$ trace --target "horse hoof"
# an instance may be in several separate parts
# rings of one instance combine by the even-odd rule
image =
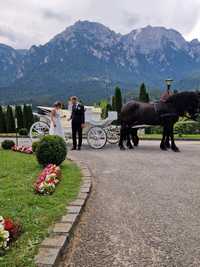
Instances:
[[[128,149],[134,149],[134,147],[132,146],[128,146]]]
[[[172,151],[176,152],[180,152],[179,148],[172,148]]]
[[[120,150],[124,151],[125,149],[125,147],[124,146],[120,146]]]
[[[159,148],[163,151],[167,151],[167,148],[165,147],[161,147]]]

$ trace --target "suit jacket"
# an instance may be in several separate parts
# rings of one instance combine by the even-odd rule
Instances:
[[[71,115],[72,123],[79,124],[84,124],[85,122],[85,110],[83,105],[78,103],[74,108],[72,105],[72,113]]]

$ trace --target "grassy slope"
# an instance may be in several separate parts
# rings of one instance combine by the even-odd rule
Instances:
[[[62,166],[62,182],[58,185],[54,194],[50,196],[40,196],[34,193],[32,186],[36,179],[38,174],[41,170],[34,156],[8,151],[0,150],[0,215],[7,217],[11,217],[15,220],[19,220],[23,226],[23,233],[19,239],[14,243],[12,248],[4,257],[0,258],[0,266],[5,267],[17,266],[24,267],[22,266],[30,267],[34,266],[33,259],[34,254],[37,252],[38,245],[45,236],[47,235],[49,226],[64,213],[66,204],[76,196],[79,190],[81,179],[80,170],[73,164],[66,161]]]

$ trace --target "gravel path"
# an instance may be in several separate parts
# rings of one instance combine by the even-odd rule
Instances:
[[[147,266],[179,267],[200,266],[200,167],[200,142],[178,142],[182,153],[166,152],[160,152],[158,142],[142,142],[140,147],[132,151],[120,152],[116,146],[108,146],[103,150],[98,151],[87,149],[80,152],[73,152],[79,159],[87,161],[94,175],[93,190],[76,232],[68,252],[59,267],[86,267],[136,266],[140,267]]]

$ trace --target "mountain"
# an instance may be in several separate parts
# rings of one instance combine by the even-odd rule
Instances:
[[[8,46],[3,44],[0,44],[0,86],[5,86],[9,85],[13,82],[21,77],[23,71],[22,69],[23,63],[23,59],[26,53],[26,51],[24,50],[16,50],[11,47]]]
[[[198,72],[191,73],[187,76],[178,82],[178,87],[182,89],[183,90],[200,90],[200,71],[196,71]]]
[[[123,35],[116,33],[103,25],[99,23],[84,21],[79,21],[67,28],[44,45],[37,46],[33,46],[28,50],[16,50],[8,46],[0,45],[0,102],[21,102],[26,101],[41,104],[45,103],[49,104],[56,99],[65,99],[72,94],[78,95],[84,100],[88,102],[98,101],[101,98],[108,97],[112,89],[116,84],[128,90],[134,89],[143,81],[147,83],[150,88],[156,88],[163,87],[163,80],[168,77],[172,77],[177,81],[176,86],[182,86],[184,79],[195,73],[198,73],[200,68],[200,43],[197,39],[191,42],[187,42],[180,33],[172,29],[167,29],[163,27],[155,27],[149,26],[131,31],[129,34]],[[200,80],[196,85],[200,89]]]

